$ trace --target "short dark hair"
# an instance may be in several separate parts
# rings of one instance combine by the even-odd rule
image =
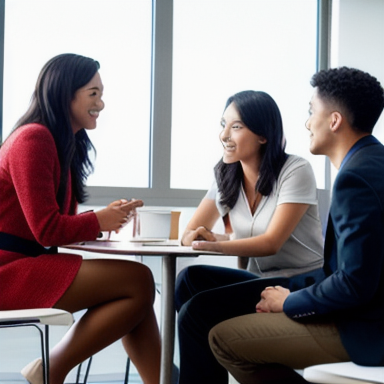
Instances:
[[[360,132],[371,133],[384,108],[384,92],[383,88],[377,79],[369,74],[358,69],[345,67],[340,67],[321,71],[313,75],[311,81],[311,85],[317,88],[318,96],[325,102],[330,102],[336,104],[345,113],[351,127],[355,130]]]
[[[28,110],[18,121],[14,129],[29,123],[39,123],[47,127],[54,139],[58,153],[61,169],[61,179],[57,198],[58,204],[62,209],[67,189],[68,173],[71,169],[73,189],[77,200],[80,204],[86,200],[85,185],[86,179],[93,170],[93,166],[88,154],[89,150],[94,148],[85,130],[80,130],[74,136],[70,120],[70,106],[77,90],[87,84],[99,70],[100,66],[98,62],[90,58],[75,54],[69,53],[55,56],[46,63],[40,72]]]
[[[265,138],[267,142],[261,146],[261,151],[262,159],[260,167],[260,174],[255,188],[263,195],[267,196],[271,193],[283,165],[287,157],[285,150],[285,144],[281,114],[279,109],[274,99],[268,94],[264,92],[248,90],[237,93],[229,98],[226,103],[225,110],[232,102],[240,116],[243,123],[254,133]],[[221,203],[229,208],[233,208],[238,198],[243,177],[243,171],[240,162],[229,164],[225,164],[221,159],[215,167],[215,175],[219,190],[221,194]]]

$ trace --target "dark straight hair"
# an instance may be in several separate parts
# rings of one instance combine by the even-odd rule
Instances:
[[[61,168],[60,183],[57,196],[57,202],[62,210],[67,191],[68,174],[71,170],[73,191],[78,202],[82,203],[86,200],[85,183],[88,176],[93,170],[93,165],[88,154],[90,150],[95,150],[85,130],[81,129],[74,136],[70,120],[70,106],[77,90],[87,84],[99,70],[100,66],[98,62],[90,58],[74,54],[61,54],[48,61],[42,69],[39,75],[29,108],[25,114],[18,120],[13,131],[26,124],[33,123],[39,123],[47,127],[55,141]]]
[[[252,91],[250,90],[237,93],[229,98],[226,103],[225,110],[232,102],[246,127],[256,134],[265,138],[267,142],[261,146],[261,163],[259,173],[259,177],[255,189],[265,196],[267,196],[272,192],[274,185],[287,158],[285,151],[285,143],[282,120],[279,108],[273,98],[267,93],[260,91]],[[243,179],[243,170],[240,162],[225,164],[221,159],[215,167],[215,175],[219,191],[221,195],[220,203],[232,209],[237,201]]]

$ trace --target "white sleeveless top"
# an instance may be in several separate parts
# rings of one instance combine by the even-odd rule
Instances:
[[[310,205],[308,209],[288,239],[276,254],[265,257],[250,257],[248,265],[248,270],[261,277],[280,276],[288,277],[306,272],[323,266],[323,239],[317,204],[316,182],[312,168],[308,161],[295,155],[289,155],[281,171],[273,190],[269,196],[263,196],[254,214],[252,215],[245,193],[242,187],[237,202],[231,210],[220,204],[220,194],[215,180],[205,198],[214,199],[219,212],[223,216],[228,212],[233,232],[231,239],[238,239],[256,236],[265,233],[277,205],[285,203],[301,203]]]

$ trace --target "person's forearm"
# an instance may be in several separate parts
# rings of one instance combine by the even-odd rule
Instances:
[[[259,257],[268,256],[276,254],[279,250],[275,243],[269,241],[267,237],[262,235],[256,237],[243,239],[238,239],[227,241],[220,241],[218,244],[220,248],[220,252],[227,254],[239,256],[242,258],[251,257]]]

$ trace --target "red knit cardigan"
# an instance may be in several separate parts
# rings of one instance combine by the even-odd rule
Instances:
[[[61,214],[56,199],[60,178],[60,166],[57,152],[53,137],[47,128],[38,124],[28,124],[18,129],[8,138],[0,149],[0,232],[18,236],[24,239],[36,241],[45,247],[63,245],[79,241],[94,240],[101,229],[94,211],[75,215],[77,205],[73,195],[69,193]],[[70,286],[80,267],[82,260],[81,256],[61,253],[34,257],[2,250],[0,245],[0,310],[52,307]],[[72,190],[69,178],[68,191]]]

